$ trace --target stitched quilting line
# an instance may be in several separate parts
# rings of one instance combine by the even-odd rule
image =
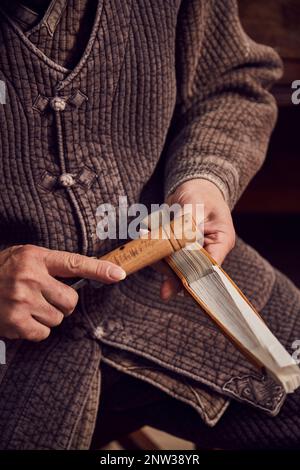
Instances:
[[[56,89],[61,90],[77,76],[85,65],[93,48],[99,29],[103,7],[103,2],[99,0],[97,8],[94,22],[88,42],[84,52],[81,58],[77,64],[73,69],[69,69],[57,63],[51,59],[32,43],[15,22],[9,17],[4,10],[0,6],[0,12],[14,31],[21,39],[28,49],[47,65],[51,70],[51,68],[64,74],[65,76],[58,84]]]

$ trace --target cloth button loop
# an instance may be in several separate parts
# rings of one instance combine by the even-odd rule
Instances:
[[[48,105],[52,110],[60,112],[65,110],[67,105],[69,105],[73,108],[79,108],[84,102],[88,101],[88,97],[84,93],[77,89],[70,94],[63,96],[46,97],[40,94],[37,96],[33,104],[32,108],[38,112],[42,113],[47,109]]]

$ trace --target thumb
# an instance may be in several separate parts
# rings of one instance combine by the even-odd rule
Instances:
[[[64,251],[51,250],[46,255],[44,259],[46,267],[50,275],[64,277],[80,277],[102,282],[109,283],[122,280],[126,277],[126,272],[121,268],[115,264],[104,260],[100,260],[75,253],[72,253]]]

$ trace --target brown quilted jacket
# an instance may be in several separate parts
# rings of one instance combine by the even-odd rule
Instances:
[[[183,181],[197,177],[206,178],[219,186],[231,208],[263,162],[269,137],[276,119],[276,106],[267,89],[281,74],[281,62],[274,50],[253,42],[241,29],[235,0],[118,0],[91,2],[53,0],[44,17],[32,27],[4,11],[0,12],[0,79],[6,82],[7,103],[0,106],[0,247],[28,243],[90,255],[98,255],[112,248],[112,243],[99,241],[96,235],[96,208],[103,202],[118,204],[118,196],[128,195],[128,203],[161,201]],[[160,275],[148,268],[117,285],[98,289],[87,287],[81,292],[78,310],[40,344],[9,341],[6,366],[0,366],[0,448],[56,448],[89,447],[99,398],[99,359],[149,382],[194,407],[210,427],[218,421],[232,398],[245,401],[271,414],[277,413],[284,399],[282,390],[252,367],[190,300],[181,297],[165,305],[159,298]],[[224,266],[258,309],[262,309],[270,297],[275,277],[274,269],[253,250],[239,240]],[[96,4],[84,18],[89,39],[76,48],[84,8]],[[244,392],[250,381],[255,393],[249,395]],[[84,437],[77,439],[79,429]]]

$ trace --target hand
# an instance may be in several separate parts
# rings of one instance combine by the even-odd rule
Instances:
[[[166,202],[170,205],[176,203],[182,206],[185,204],[192,204],[195,208],[195,204],[204,203],[204,225],[202,228],[204,232],[204,241],[203,246],[216,261],[221,265],[225,258],[234,246],[235,242],[235,232],[230,210],[224,199],[223,195],[216,185],[205,179],[194,179],[181,184],[170,196]],[[163,300],[168,300],[181,290],[182,286],[177,276],[171,275],[163,283],[161,287],[161,296]]]
[[[40,341],[47,338],[50,333],[50,328],[59,325],[65,316],[70,315],[74,310],[78,301],[78,295],[74,289],[57,280],[54,276],[67,277],[82,277],[106,283],[110,283],[123,279],[126,275],[124,271],[113,263],[67,252],[51,250],[31,245],[22,245],[8,248],[0,253],[0,336],[12,339],[27,339],[33,341]]]

